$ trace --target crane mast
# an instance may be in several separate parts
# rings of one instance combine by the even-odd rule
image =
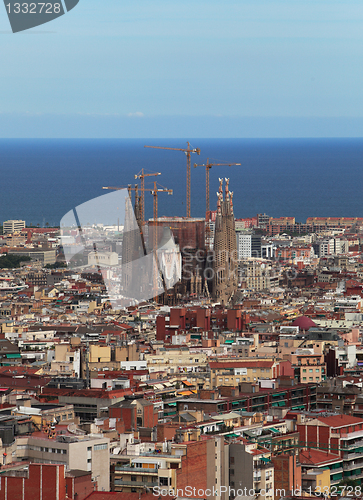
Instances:
[[[191,215],[191,154],[196,153],[200,156],[200,148],[191,148],[190,144],[191,143],[187,142],[188,148],[174,148],[158,146],[143,146],[147,148],[160,149],[179,151],[184,152],[187,158],[187,166],[186,187],[186,200],[187,208],[186,215],[189,219]]]
[[[134,175],[135,179],[140,179],[140,189],[141,193],[140,204],[140,213],[142,224],[144,224],[145,220],[145,177],[154,176],[158,176],[162,174],[160,172],[152,173],[145,173],[143,168],[142,167],[141,173]]]

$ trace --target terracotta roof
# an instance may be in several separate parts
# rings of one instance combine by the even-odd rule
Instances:
[[[312,327],[316,327],[317,325],[311,319],[311,318],[305,316],[301,316],[295,320],[292,324],[292,326],[299,326],[299,328],[303,330],[307,330]]]
[[[363,424],[363,419],[356,417],[352,417],[354,416],[339,414],[341,415],[337,415],[326,417],[317,417],[318,420],[323,423],[331,427],[335,428],[359,424]]]
[[[333,462],[341,461],[342,460],[340,456],[336,455],[326,452],[318,450],[312,449],[310,448],[309,450],[305,450],[300,452],[299,456],[299,460],[301,464],[316,465],[322,465],[327,464]]]

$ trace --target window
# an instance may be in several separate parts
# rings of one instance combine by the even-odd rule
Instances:
[[[318,367],[316,370],[316,373],[319,373],[320,371],[320,369]]]
[[[302,373],[306,373],[306,369],[301,370],[304,372]]]
[[[94,445],[94,451],[97,451],[107,449],[108,447],[107,443],[103,443],[105,444]]]
[[[159,482],[160,486],[168,486],[168,477],[159,477]]]
[[[313,369],[309,369],[309,373],[312,373],[313,371]]]
[[[303,377],[303,380],[306,380],[306,377]]]
[[[90,452],[92,451],[92,447],[87,447],[87,451]]]
[[[313,377],[309,377],[309,381],[313,381]]]

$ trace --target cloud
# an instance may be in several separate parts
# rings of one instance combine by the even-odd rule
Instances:
[[[128,113],[128,117],[144,117],[144,113],[138,111],[133,113]]]

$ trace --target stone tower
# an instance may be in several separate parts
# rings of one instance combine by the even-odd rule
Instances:
[[[225,179],[225,195],[223,198],[223,179],[219,179],[220,184],[219,186],[215,227],[213,266],[213,298],[223,304],[227,304],[237,290],[238,261],[237,260],[237,248],[233,207],[233,192],[229,192],[229,179]]]

